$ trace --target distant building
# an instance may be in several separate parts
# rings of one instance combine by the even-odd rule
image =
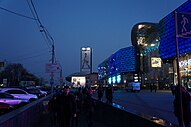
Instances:
[[[0,72],[4,70],[7,65],[7,61],[3,60],[1,61],[0,62]]]
[[[97,87],[98,79],[98,73],[96,72],[92,72],[94,73],[88,74],[86,76],[86,86],[91,87]]]

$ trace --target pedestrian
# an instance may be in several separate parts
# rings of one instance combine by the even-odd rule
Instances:
[[[156,93],[157,89],[157,84],[155,84],[153,86]]]
[[[85,99],[84,100],[84,104],[83,102],[84,106],[84,109],[83,107],[87,120],[88,127],[92,127],[93,125],[93,116],[95,108],[95,102],[92,97],[92,91],[90,88],[89,91],[88,90],[87,95]]]
[[[112,104],[113,96],[113,89],[110,84],[106,89],[106,95],[107,103]]]
[[[150,84],[150,92],[152,92],[153,88],[153,84]]]
[[[172,95],[175,95],[175,85],[173,84],[172,83],[170,87]]]
[[[57,120],[57,104],[56,95],[53,95],[53,96],[50,100],[48,104],[48,109],[50,113],[51,121],[51,125],[52,127],[56,126]]]
[[[98,95],[98,100],[101,101],[103,96],[103,89],[102,85],[99,85],[97,93]]]
[[[189,93],[184,86],[181,86],[180,90],[181,88],[182,98],[182,110],[183,122],[185,126],[186,127],[190,127],[190,95]],[[177,87],[176,85],[175,92],[175,98],[173,102],[174,108],[174,113],[178,120],[180,126],[181,122],[181,119],[180,110],[181,112],[180,107],[181,109],[179,102],[180,98],[178,85]]]
[[[76,109],[77,111],[76,107],[77,108],[75,99],[74,95],[70,93],[70,91],[69,86],[65,86],[64,89],[63,93],[61,94],[60,103],[60,108],[61,112],[60,110],[61,116],[61,127],[71,127],[73,119],[77,117],[76,114]]]
[[[76,103],[76,108],[77,106],[76,111],[76,117],[74,117],[72,124],[73,124],[72,127],[78,127],[78,122],[80,118],[80,116],[82,112],[82,95],[81,88],[79,88],[78,91],[74,92],[75,99]]]

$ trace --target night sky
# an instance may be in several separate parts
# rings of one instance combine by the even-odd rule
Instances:
[[[90,46],[93,50],[93,71],[97,73],[97,66],[103,61],[118,50],[125,47],[131,46],[131,30],[134,25],[140,22],[152,22],[157,23],[168,14],[187,1],[185,0],[33,0],[33,2],[40,20],[43,25],[47,29],[54,40],[55,45],[56,61],[62,65],[63,71],[63,76],[80,71],[80,48]],[[49,74],[45,73],[45,64],[51,62],[51,43],[44,39],[35,20],[26,17],[28,17],[33,17],[30,9],[27,0],[0,0],[0,54],[0,60],[5,60],[11,63],[21,63],[30,72],[41,77],[48,77]],[[25,17],[17,15],[19,14],[24,15]]]

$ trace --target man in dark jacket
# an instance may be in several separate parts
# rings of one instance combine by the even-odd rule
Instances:
[[[76,107],[77,109],[75,98],[73,94],[70,94],[70,91],[69,86],[65,86],[64,89],[64,91],[62,95],[61,93],[60,100],[60,108],[61,122],[61,126],[64,127],[71,127],[71,123],[73,118],[76,117]]]
[[[95,103],[92,97],[92,91],[90,87],[87,93],[86,92],[87,95],[85,99],[84,100],[84,107],[85,113],[87,120],[88,127],[92,127],[93,125],[93,116],[95,108]]]

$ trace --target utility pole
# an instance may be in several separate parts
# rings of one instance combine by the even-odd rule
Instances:
[[[177,66],[177,71],[178,85],[178,95],[179,99],[178,97],[179,103],[179,108],[180,106],[179,110],[180,120],[179,123],[180,121],[179,126],[182,127],[183,127],[183,113],[182,102],[182,98],[181,83],[180,73],[179,64],[179,50],[178,39],[179,35],[178,37],[178,32],[177,17],[177,12],[175,12],[175,22],[176,34],[175,39],[176,37],[176,66],[177,64],[176,68]]]
[[[51,79],[51,92],[53,95],[54,88],[53,90],[54,78],[54,73],[52,71],[50,75],[51,77],[50,81]],[[54,43],[52,46],[52,64],[54,64],[55,53],[54,48]]]
[[[52,64],[54,64],[55,53],[54,48],[54,43],[52,46]]]

